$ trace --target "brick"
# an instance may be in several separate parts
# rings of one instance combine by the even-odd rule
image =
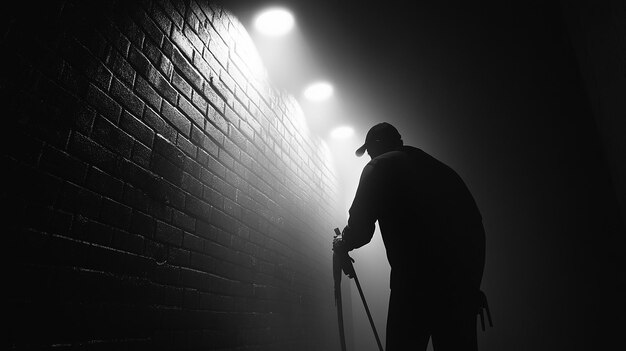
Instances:
[[[133,145],[131,160],[140,166],[145,168],[149,168],[150,161],[152,153],[151,149],[143,144],[139,142],[135,142]]]
[[[233,157],[227,153],[224,149],[220,149],[218,157],[219,161],[227,167],[232,169],[234,167],[234,163],[235,161]]]
[[[196,224],[196,235],[197,235],[202,238],[213,240],[217,237],[217,233],[218,229],[209,223],[202,220],[198,220]],[[207,222],[208,221],[210,217],[206,217]]]
[[[207,114],[207,119],[210,123],[205,123],[205,130],[208,134],[213,136],[214,134],[218,133],[221,135],[228,132],[229,123],[220,113],[216,112],[209,104]],[[216,139],[219,143],[221,140],[221,138]]]
[[[192,90],[191,85],[184,80],[177,72],[173,72],[172,81],[173,86],[181,93],[186,97],[190,99],[192,95]]]
[[[148,58],[138,48],[131,46],[129,50],[128,58],[128,62],[135,68],[136,72],[142,76],[142,77],[147,78],[152,70],[153,70],[153,66],[150,62]]]
[[[193,105],[197,107],[201,114],[206,115],[206,113],[208,106],[206,99],[200,94],[194,90],[192,96],[192,101]]]
[[[175,141],[176,137],[176,132],[173,127],[168,124],[160,115],[155,112],[150,108],[147,108],[144,110],[143,121],[157,133],[161,134],[164,138],[171,141]]]
[[[130,17],[126,12],[122,12],[120,16],[120,20],[116,21],[119,27],[121,32],[125,34],[131,42],[133,44],[138,47],[142,47],[145,39],[144,33],[141,29]]]
[[[197,155],[195,160],[199,163],[203,170],[208,163],[209,161],[209,155],[206,151],[201,148],[198,148],[197,151]]]
[[[199,290],[204,288],[204,282],[206,279],[206,273],[201,272],[197,270],[194,270],[182,268],[181,271],[181,282],[186,286]],[[193,320],[189,320],[189,316],[186,316],[187,321],[181,325],[186,325],[200,323],[203,321],[201,319]],[[187,341],[189,336],[188,334],[185,334],[184,339],[179,342]]]
[[[195,232],[195,224],[196,222],[194,218],[180,211],[175,210],[173,211],[172,224],[175,226],[184,230],[188,232]]]
[[[208,102],[212,105],[214,111],[218,113],[224,113],[225,109],[225,102],[223,98],[218,94],[216,87],[211,84],[210,85],[206,85],[202,91],[203,95],[207,98]]]
[[[177,99],[178,95],[176,91],[172,86],[163,76],[160,71],[156,70],[152,70],[149,75],[148,79],[163,98],[170,102],[172,104],[176,104]]]
[[[158,46],[150,40],[149,40],[144,43],[144,45],[141,51],[152,64],[155,67],[159,68],[163,56],[159,46]]]
[[[146,12],[141,10],[133,12],[133,17],[142,28],[147,35],[157,46],[161,45],[163,38],[163,34],[161,30],[153,20],[148,16]]]
[[[218,161],[218,160],[213,157],[209,157],[209,162],[207,166],[210,171],[215,174],[221,177],[225,177],[225,170],[226,170],[225,166]]]
[[[166,264],[164,265],[159,265],[155,267],[154,272],[152,278],[156,283],[168,285],[180,284],[180,268]],[[165,298],[166,301],[171,301],[169,303],[175,306],[182,304],[182,289],[178,288],[169,287],[166,291]],[[178,292],[180,292],[180,301],[175,297],[178,297]],[[155,260],[159,261],[158,256]]]
[[[183,112],[188,117],[198,126],[201,128],[204,126],[204,117],[201,113],[196,107],[191,104],[191,102],[183,97],[181,97],[178,102],[178,106]]]
[[[101,195],[112,198],[117,200],[121,200],[123,193],[124,184],[122,180],[117,179],[106,173],[96,168],[91,167],[89,170],[85,184],[89,189]]]
[[[186,12],[186,25],[185,27],[190,29],[191,31],[192,29],[195,34],[197,32],[200,27],[200,20],[197,15],[193,8],[192,7],[196,4],[190,1],[189,4],[190,6],[189,11]]]
[[[193,126],[191,135],[191,139],[194,144],[199,146],[207,152],[212,155],[217,156],[219,148],[218,145],[205,135],[204,132],[197,127]]]
[[[202,228],[202,224],[199,222],[203,220],[208,222],[211,218],[212,206],[197,198],[192,196],[187,196],[185,200],[185,211],[187,212],[200,221],[196,224],[200,226],[196,232],[199,232]]]
[[[238,128],[231,124],[228,129],[228,135],[231,140],[242,150],[245,151],[247,147],[247,142],[245,136],[240,132]],[[242,124],[244,123],[243,121]]]
[[[149,199],[147,195],[144,191],[127,183],[123,186],[123,192],[121,202],[126,205],[136,210],[140,211],[147,212],[148,208]]]
[[[209,34],[209,33],[206,29],[202,23],[201,24],[198,29],[197,32],[199,39],[205,44],[203,45],[207,45],[210,39]],[[199,20],[202,22],[206,21],[206,19],[202,20],[202,19]],[[203,14],[202,17],[205,17]],[[201,18],[200,15],[199,18]]]
[[[183,154],[177,147],[177,146],[161,136],[157,136],[154,143],[153,150],[156,153],[164,157],[178,166],[181,167],[183,166]]]
[[[242,210],[240,206],[231,200],[225,197],[224,202],[224,212],[229,215],[235,218],[241,218]]]
[[[163,208],[149,208],[149,210],[156,210],[159,212],[149,212],[159,218],[163,218],[168,221],[171,221],[171,216],[172,208],[179,209],[184,209],[185,201],[185,192],[180,188],[181,184],[173,184],[168,180],[161,178],[157,178],[156,181],[155,191],[153,193],[154,199],[161,202],[165,205]]]
[[[231,140],[227,138],[225,138],[223,145],[224,150],[232,156],[233,158],[238,160],[240,156],[240,151],[238,147]]]
[[[183,302],[182,306],[187,309],[190,309],[195,310],[199,308],[199,291],[195,289],[185,289],[183,296]],[[190,263],[192,267],[194,267],[194,263],[193,256],[192,254]],[[189,339],[187,341],[189,344]]]
[[[99,244],[105,246],[109,246],[112,240],[113,235],[113,231],[110,227],[92,220],[87,220],[81,239],[91,243]],[[103,255],[102,251],[98,250],[94,250],[100,254],[93,257],[92,256],[91,265],[95,267],[99,267],[102,266],[105,259],[101,256]]]
[[[169,79],[171,79],[173,71],[174,71],[174,67],[170,59],[163,54],[161,54],[158,69],[165,74],[163,75]]]
[[[150,166],[151,170],[169,181],[177,185],[181,184],[182,180],[183,170],[175,165],[171,162],[164,158],[156,154],[153,154]]]
[[[62,64],[62,69],[61,73],[59,77],[59,81],[62,86],[72,93],[77,96],[83,96],[84,92],[87,90],[89,83],[88,79],[83,74],[73,67],[66,62]]]
[[[244,104],[246,107],[248,104],[248,98],[246,93],[247,79],[242,73],[236,66],[231,64],[228,68],[228,73],[237,85],[236,90],[236,95]]]
[[[111,246],[117,249],[137,255],[142,254],[145,246],[143,237],[126,232],[120,231],[116,231],[113,236]],[[143,300],[136,301],[134,295],[141,296],[145,299],[145,294],[143,290],[137,292],[128,290],[137,288],[135,286],[127,287],[126,286],[122,288],[121,298],[125,301],[128,300],[135,303],[141,304]],[[133,324],[138,323],[150,323],[150,319],[145,317],[152,317],[150,316],[145,316],[141,314],[137,315],[135,311],[129,312],[125,312],[124,314],[128,313],[127,318],[125,323]],[[143,328],[140,327],[136,329],[141,333]],[[127,328],[125,324],[123,328]]]
[[[183,176],[182,187],[181,185],[182,189],[188,192],[192,195],[198,198],[202,197],[203,190],[203,186],[201,182],[195,178],[185,173]]]
[[[151,217],[141,212],[137,211],[133,211],[131,218],[130,232],[143,236],[147,238],[153,238],[155,233],[156,221]]]
[[[112,46],[124,56],[126,56],[130,47],[130,42],[119,30],[113,23],[112,21],[101,21],[97,27],[97,30],[101,32]]]
[[[223,69],[215,57],[209,50],[205,49],[203,52],[202,58],[205,63],[209,66],[212,73],[215,77],[219,77],[219,74]],[[195,61],[196,57],[194,57]]]
[[[240,118],[237,114],[231,107],[227,106],[226,106],[224,115],[225,119],[233,125],[238,126],[239,124]]]
[[[65,182],[58,197],[57,205],[60,209],[90,217],[96,217],[99,213],[101,198],[101,196],[92,191],[69,182]]]
[[[79,133],[73,133],[70,139],[69,148],[69,152],[84,161],[110,173],[111,174],[116,175],[120,174],[121,169],[119,156],[116,155],[102,146],[96,143],[92,140]]]
[[[204,44],[202,40],[200,39],[196,33],[198,29],[192,29],[194,25],[193,23],[189,23],[189,25],[185,25],[183,30],[183,34],[197,51],[201,53],[202,52],[204,48]],[[196,19],[194,15],[189,16],[195,19],[197,25],[197,17]]]
[[[40,167],[46,171],[79,184],[83,183],[86,175],[87,165],[83,162],[62,151],[50,146],[46,146],[43,150],[40,161]]]
[[[102,200],[102,205],[101,209],[100,220],[104,223],[115,227],[121,229],[127,229],[130,227],[132,210],[131,208],[120,203],[104,197]]]
[[[162,99],[159,95],[149,84],[146,80],[141,77],[137,77],[135,84],[135,91],[138,95],[140,97],[149,105],[156,110],[160,109]]]
[[[131,154],[133,145],[133,139],[121,129],[106,119],[96,118],[92,134],[94,141],[108,148],[118,154],[124,157],[129,158]]]
[[[224,69],[220,73],[219,80],[216,81],[215,84],[221,94],[227,97],[227,103],[232,106],[234,102],[234,93],[236,89],[236,83]]]
[[[117,123],[121,114],[122,107],[105,93],[101,90],[92,84],[90,84],[87,90],[86,101],[92,106],[103,116],[113,122]]]
[[[112,82],[110,92],[112,97],[116,100],[125,108],[132,113],[136,115],[142,115],[144,106],[144,103],[127,87],[120,81],[118,79],[114,78]]]
[[[213,181],[212,187],[221,194],[228,198],[232,199],[236,199],[236,189],[225,181],[221,179],[216,177]]]
[[[202,165],[197,162],[192,158],[190,157],[186,157],[185,160],[184,171],[190,174],[194,177],[199,179],[203,168]]]
[[[172,41],[180,50],[187,58],[190,62],[193,58],[194,49],[192,44],[188,38],[179,30],[175,28],[172,31],[171,37]]]
[[[145,145],[151,147],[155,136],[154,132],[149,126],[145,124],[139,119],[130,113],[125,111],[122,115],[120,121],[120,127],[127,133]]]
[[[153,5],[148,11],[150,16],[154,21],[155,24],[161,29],[163,33],[168,34],[170,33],[171,25],[172,27],[172,22],[159,6]]]
[[[168,121],[178,130],[185,136],[189,136],[191,128],[191,122],[180,112],[173,106],[167,102],[163,102],[163,104],[161,112],[164,118]]]
[[[120,54],[115,50],[111,50],[111,51],[107,59],[107,63],[111,69],[113,75],[126,84],[126,85],[131,86],[134,84],[135,74],[135,70],[131,64]]]
[[[209,25],[209,21],[213,21],[215,14],[215,10],[220,11],[220,6],[214,3],[213,2],[210,6],[207,2],[200,1],[198,3],[202,11],[207,17],[207,21],[205,25],[205,26]]]
[[[203,85],[203,80],[201,76],[191,64],[181,53],[176,47],[172,51],[171,61],[175,68],[178,69],[182,76],[197,90],[202,91]]]
[[[82,72],[98,87],[105,90],[108,88],[112,74],[86,47],[74,39],[69,39],[71,40],[64,41],[62,49],[63,55],[71,65]]]
[[[178,246],[182,246],[183,233],[180,229],[161,221],[157,220],[156,222],[155,239],[160,242],[174,245]]]
[[[188,233],[184,233],[183,242],[183,248],[190,250],[192,257],[194,252],[198,252],[196,253],[202,252],[204,244],[206,240],[197,236],[193,234]]]
[[[179,134],[177,140],[177,147],[181,150],[192,159],[196,157],[197,151],[197,147],[185,137],[181,134]],[[185,165],[187,162],[189,161],[185,161]]]
[[[217,237],[216,242],[220,244],[224,247],[230,247],[232,243],[232,241],[233,235],[228,232],[225,230],[219,230],[218,233]],[[221,268],[223,269],[223,265]]]
[[[228,58],[229,54],[228,53],[228,49],[226,45],[220,37],[216,35],[211,35],[211,39],[209,43],[209,50],[215,57],[224,68],[228,67],[227,66]]]
[[[182,28],[184,22],[184,18],[177,11],[172,5],[172,4],[166,1],[160,1],[159,4],[164,12],[170,19],[174,25],[178,28]]]

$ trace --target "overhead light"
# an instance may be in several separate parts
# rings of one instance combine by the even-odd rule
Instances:
[[[352,127],[346,126],[341,126],[332,130],[330,134],[332,138],[339,139],[345,139],[350,137],[355,134],[354,133],[354,129]]]
[[[271,8],[261,12],[257,17],[255,21],[255,27],[264,34],[274,36],[284,35],[292,29],[294,25],[294,17],[289,11],[283,8]]]
[[[313,84],[312,84],[307,87],[304,92],[304,96],[308,99],[314,101],[319,101],[324,100],[330,97],[333,93],[333,86],[326,82],[318,82]]]

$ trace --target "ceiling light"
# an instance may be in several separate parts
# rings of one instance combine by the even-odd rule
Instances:
[[[304,96],[308,99],[314,101],[319,101],[324,100],[330,97],[333,93],[333,86],[326,82],[318,82],[313,84],[312,84],[306,88],[304,92]]]
[[[264,34],[274,36],[284,35],[291,30],[294,24],[294,19],[292,14],[284,8],[271,8],[266,10],[265,10],[258,15],[255,21],[255,27]]]

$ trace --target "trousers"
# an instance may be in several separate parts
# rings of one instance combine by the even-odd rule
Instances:
[[[476,320],[477,316],[475,308],[466,304],[458,303],[453,299],[442,298],[438,296],[434,296],[392,289],[390,297],[386,333],[386,351],[411,350],[426,350],[431,337],[434,351],[478,351],[477,343]]]

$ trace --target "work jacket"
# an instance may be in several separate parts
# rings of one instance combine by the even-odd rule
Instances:
[[[485,236],[480,213],[472,195],[459,175],[449,167],[418,148],[403,146],[397,150],[385,153],[371,160],[363,170],[354,200],[349,211],[349,220],[343,236],[344,244],[349,251],[370,242],[375,230],[375,223],[378,222],[392,271],[391,289],[420,291],[433,296],[472,295],[479,291],[485,259]]]

